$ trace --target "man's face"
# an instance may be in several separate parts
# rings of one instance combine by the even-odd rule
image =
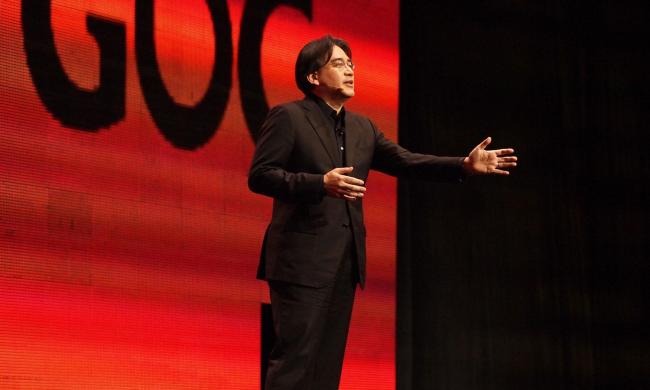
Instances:
[[[350,59],[344,51],[339,46],[334,46],[331,57],[325,65],[316,72],[314,92],[318,95],[324,95],[333,99],[340,100],[346,100],[354,95],[354,74],[353,65]]]

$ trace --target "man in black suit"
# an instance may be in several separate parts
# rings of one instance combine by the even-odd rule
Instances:
[[[466,157],[441,157],[412,153],[387,139],[368,118],[345,110],[344,103],[354,95],[354,67],[351,50],[344,40],[326,36],[306,44],[298,55],[295,72],[297,85],[306,96],[303,100],[280,105],[271,109],[261,129],[249,175],[249,186],[251,190],[274,198],[272,220],[265,233],[258,275],[269,283],[276,342],[271,354],[265,389],[333,390],[338,388],[356,285],[365,283],[365,229],[363,220],[362,199],[366,190],[365,181],[371,168],[396,176],[414,177],[440,181],[460,181],[468,174],[509,174],[505,169],[516,165],[513,149],[484,150],[491,141],[488,137]]]

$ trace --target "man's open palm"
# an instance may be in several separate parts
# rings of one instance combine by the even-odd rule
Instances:
[[[465,158],[463,167],[467,174],[472,175],[484,175],[488,174],[509,175],[507,168],[511,168],[516,166],[517,157],[513,155],[514,149],[510,148],[494,150],[488,150],[484,149],[491,143],[491,137],[488,137],[470,152],[469,156]]]

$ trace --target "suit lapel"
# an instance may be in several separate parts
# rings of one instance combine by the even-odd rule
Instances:
[[[316,102],[314,102],[309,99],[304,99],[302,105],[306,112],[306,116],[308,121],[318,136],[323,146],[326,150],[331,160],[334,167],[338,167],[342,165],[339,153],[337,149],[337,143],[333,129],[329,129],[325,124],[322,118],[322,114],[317,110],[320,110]]]
[[[349,113],[346,113],[345,134],[345,149],[346,165],[354,167],[356,155],[355,152],[358,148],[358,144],[360,135],[360,131],[359,124],[354,116]]]

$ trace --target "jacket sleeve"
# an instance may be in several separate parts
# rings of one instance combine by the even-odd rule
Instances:
[[[378,130],[374,124],[370,122],[375,138],[375,148],[373,157],[372,168],[390,175],[395,176],[425,180],[448,182],[462,182],[465,177],[464,172],[462,168],[464,157],[442,157],[426,154],[413,153],[386,138],[381,131]]]
[[[252,165],[249,172],[248,185],[251,191],[285,201],[320,201],[325,194],[324,190],[323,175],[303,172],[292,172],[289,165],[295,142],[295,129],[293,125],[287,107],[277,106],[270,111],[261,128],[254,155]]]

